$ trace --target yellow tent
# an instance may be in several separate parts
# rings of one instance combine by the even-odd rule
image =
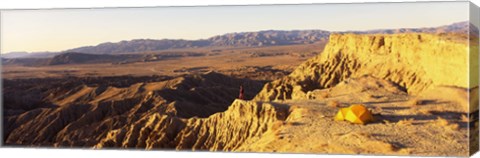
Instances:
[[[371,113],[364,105],[360,104],[354,104],[349,107],[345,108],[341,108],[335,117],[335,120],[342,121],[346,120],[347,121],[354,123],[361,124],[365,124],[374,120],[374,119]]]

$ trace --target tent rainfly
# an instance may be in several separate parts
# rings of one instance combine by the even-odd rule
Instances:
[[[340,121],[348,121],[352,123],[361,124],[365,124],[374,120],[374,119],[370,111],[362,104],[354,104],[349,107],[343,108],[340,109],[335,117],[335,120]]]

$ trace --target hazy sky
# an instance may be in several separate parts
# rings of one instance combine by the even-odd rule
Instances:
[[[383,3],[361,4],[339,4],[252,6],[174,7],[140,8],[97,9],[41,10],[10,10],[1,12],[1,53],[16,51],[59,51],[81,46],[94,45],[105,42],[115,42],[140,38],[159,39],[167,38],[172,39],[201,39],[225,33],[266,30],[273,29],[277,30],[314,29],[321,29],[331,31],[364,30],[374,29],[393,28],[432,27],[468,20],[468,2],[439,2],[435,3]]]

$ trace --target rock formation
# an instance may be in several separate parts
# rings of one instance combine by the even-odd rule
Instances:
[[[149,77],[76,78],[4,80],[4,139],[6,145],[20,145],[58,147],[113,148],[163,149],[190,150],[319,153],[333,153],[372,154],[466,156],[468,149],[468,128],[469,116],[465,107],[470,93],[478,93],[478,85],[469,84],[468,76],[469,62],[468,46],[464,35],[443,34],[407,33],[403,34],[332,34],[324,52],[300,65],[289,75],[264,85],[262,82],[235,78],[212,72],[174,77],[159,76]],[[335,122],[333,118],[339,108],[358,103],[364,104],[373,114],[376,120],[368,125],[353,125],[346,122]],[[241,83],[245,89],[246,100],[235,100]]]
[[[468,46],[464,41],[460,41],[464,37],[450,36],[444,36],[432,34],[424,34],[411,33],[407,34],[395,34],[391,35],[387,34],[364,35],[348,34],[332,34],[328,43],[325,48],[323,53],[309,60],[302,64],[288,76],[265,85],[263,90],[256,96],[255,100],[270,100],[299,99],[306,98],[307,92],[317,89],[329,88],[346,79],[368,75],[387,80],[397,84],[402,87],[410,94],[417,94],[433,86],[445,85],[469,88],[468,77]]]
[[[111,79],[102,78],[103,84],[91,79],[66,79],[52,80],[44,79],[46,83],[39,79],[28,82],[24,80],[14,81],[5,81],[4,94],[5,114],[5,132],[4,139],[6,145],[24,144],[39,146],[43,145],[52,146],[92,146],[98,143],[109,131],[131,125],[146,117],[155,114],[175,119],[196,117],[203,118],[228,109],[230,105],[238,95],[238,87],[242,84],[246,88],[245,93],[246,98],[251,99],[260,90],[262,82],[231,78],[214,72],[209,72],[204,74],[190,75],[174,78],[164,78],[160,81],[140,78],[119,77]],[[107,83],[107,79],[115,83]]]
[[[254,139],[259,139],[265,133],[269,133],[274,132],[276,128],[281,125],[283,120],[285,120],[288,114],[288,106],[283,106],[279,104],[271,104],[267,103],[251,102],[240,100],[236,100],[225,112],[214,114],[207,118],[199,118],[181,119],[156,113],[145,116],[139,120],[131,124],[109,132],[106,137],[99,142],[96,146],[97,148],[114,147],[129,148],[133,147],[150,149],[155,148],[170,148],[180,150],[208,150],[215,151],[220,150],[231,151],[249,143],[254,143]]]

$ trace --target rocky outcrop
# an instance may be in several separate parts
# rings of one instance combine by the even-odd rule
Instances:
[[[284,106],[277,104],[243,101],[244,100],[237,100],[224,112],[215,114],[207,118],[198,118],[182,119],[165,115],[156,114],[148,115],[133,123],[116,130],[109,132],[106,137],[99,142],[96,146],[98,148],[115,147],[113,148],[129,148],[133,147],[150,149],[155,148],[168,148],[180,150],[194,150],[231,151],[240,148],[243,144],[248,143],[260,137],[264,134],[273,132],[277,127],[281,125],[288,115],[289,106]]]
[[[166,118],[177,120],[195,117],[196,119],[208,117],[216,113],[226,111],[238,95],[238,89],[241,83],[245,88],[245,97],[251,99],[260,90],[262,82],[232,78],[213,72],[209,72],[204,74],[190,75],[171,79],[166,77],[161,81],[140,78],[112,79],[103,78],[103,85],[91,79],[75,80],[77,79],[49,80],[45,79],[46,84],[39,84],[41,80],[29,82],[25,80],[11,81],[5,81],[10,84],[4,88],[5,122],[5,145],[58,146],[93,147],[111,131],[122,128],[126,128],[148,117]],[[109,82],[114,82],[117,84],[104,84]],[[75,81],[67,84],[69,80]],[[229,120],[225,120],[226,125]],[[130,82],[134,80],[139,82]]]
[[[288,76],[265,85],[263,89],[255,98],[257,100],[270,100],[299,99],[306,98],[306,93],[313,90],[327,88],[331,87],[348,78],[370,75],[378,78],[385,79],[397,84],[402,87],[410,94],[416,94],[433,86],[444,85],[469,88],[468,77],[468,47],[466,43],[466,39],[462,40],[463,36],[448,35],[426,34],[408,33],[410,34],[396,34],[392,35],[386,34],[365,35],[349,34],[332,34],[328,43],[323,52],[319,55],[310,59],[301,65]]]

